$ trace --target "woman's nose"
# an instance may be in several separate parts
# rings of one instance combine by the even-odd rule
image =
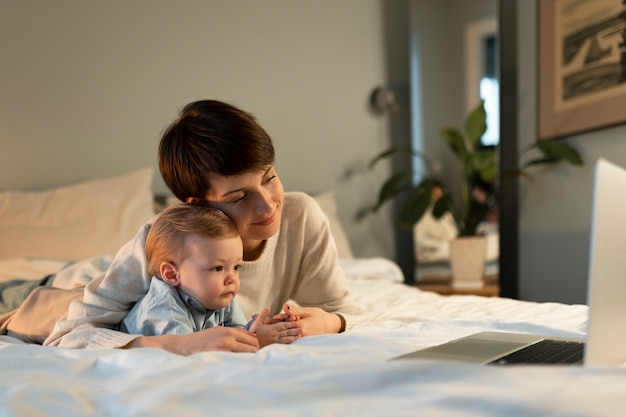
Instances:
[[[255,209],[257,213],[264,213],[271,212],[272,205],[272,201],[271,196],[269,192],[261,192],[256,203]]]

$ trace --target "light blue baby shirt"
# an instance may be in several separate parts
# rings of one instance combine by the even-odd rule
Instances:
[[[248,323],[242,311],[234,299],[227,307],[215,310],[206,309],[198,300],[164,282],[160,277],[154,276],[151,280],[150,286],[146,295],[138,301],[120,323],[120,330],[130,334],[140,334],[146,336],[171,334],[182,335],[217,326],[238,327],[248,329],[252,322]]]

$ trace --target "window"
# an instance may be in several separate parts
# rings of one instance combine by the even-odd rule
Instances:
[[[466,28],[465,45],[466,79],[466,108],[468,112],[476,106],[481,98],[485,100],[485,108],[487,115],[487,130],[481,141],[484,146],[496,146],[499,142],[499,82],[498,78],[499,66],[497,29],[497,19],[493,17],[468,24]]]
[[[487,115],[487,130],[481,139],[484,146],[494,146],[499,144],[499,82],[497,76],[497,39],[495,35],[491,35],[483,38],[483,54],[485,62],[483,76],[480,81],[480,96],[485,102],[485,108]]]

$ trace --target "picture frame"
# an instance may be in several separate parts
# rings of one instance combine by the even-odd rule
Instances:
[[[621,0],[537,0],[538,26],[538,139],[542,140],[559,138],[620,124],[626,123],[626,51],[623,58],[620,49],[626,46],[626,7]]]

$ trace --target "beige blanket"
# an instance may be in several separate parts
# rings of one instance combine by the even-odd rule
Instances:
[[[35,289],[17,309],[0,316],[0,335],[6,335],[14,337],[28,343],[34,343],[41,344],[51,332],[56,322],[66,316],[71,302],[82,297],[84,288],[80,287],[69,289],[64,289],[47,286],[43,286]]]

